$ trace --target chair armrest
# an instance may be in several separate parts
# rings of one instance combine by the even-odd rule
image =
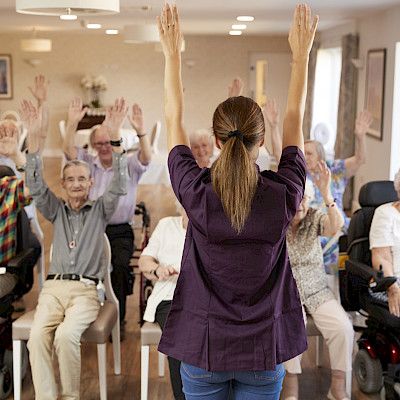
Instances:
[[[36,249],[32,248],[31,248],[24,250],[9,261],[6,267],[5,267],[7,272],[14,273],[18,272],[19,269],[25,264],[31,262],[32,258],[36,258],[37,253]]]
[[[383,292],[387,290],[389,286],[390,286],[397,281],[397,278],[393,276],[386,277],[380,276],[380,272],[375,270],[370,266],[366,264],[352,260],[346,260],[345,265],[348,272],[361,278],[362,278],[369,287],[373,292]]]

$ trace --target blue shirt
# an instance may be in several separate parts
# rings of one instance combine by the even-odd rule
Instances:
[[[284,148],[277,173],[265,170],[259,174],[259,179],[250,214],[242,231],[237,235],[223,209],[221,202],[212,187],[210,169],[199,168],[189,148],[185,146],[176,146],[169,154],[169,167],[172,186],[176,195],[188,214],[189,220],[180,273],[172,304],[159,347],[161,352],[192,365],[211,371],[272,370],[278,364],[304,352],[307,347],[306,336],[299,295],[291,270],[287,254],[285,237],[288,226],[295,214],[304,192],[306,173],[304,156],[297,147]]]

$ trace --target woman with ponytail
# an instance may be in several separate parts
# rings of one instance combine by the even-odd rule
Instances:
[[[159,347],[159,351],[181,361],[181,375],[186,399],[226,400],[231,386],[234,399],[261,400],[278,400],[285,372],[282,363],[304,352],[307,346],[301,305],[296,285],[292,275],[286,248],[286,232],[302,199],[306,176],[302,127],[305,103],[309,52],[312,45],[318,21],[317,17],[312,18],[310,9],[306,4],[297,5],[289,35],[289,42],[292,52],[292,67],[283,132],[283,151],[277,172],[267,171],[259,172],[255,164],[259,148],[263,143],[265,126],[261,109],[252,99],[240,96],[229,98],[218,106],[213,116],[213,133],[221,154],[211,169],[198,167],[189,147],[189,140],[183,125],[183,95],[181,75],[181,34],[177,7],[166,4],[158,21],[159,32],[165,58],[165,108],[170,174],[173,189],[189,218],[180,273],[170,311]]]

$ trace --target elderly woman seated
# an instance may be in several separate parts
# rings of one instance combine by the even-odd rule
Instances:
[[[214,142],[212,132],[206,129],[199,129],[191,133],[189,137],[191,150],[194,157],[196,161],[201,168],[210,168],[215,158],[213,157],[214,151]]]
[[[155,281],[154,288],[148,300],[144,316],[144,320],[151,322],[156,321],[163,330],[171,305],[177,281],[177,277],[180,271],[181,261],[188,222],[188,218],[184,210],[179,203],[178,207],[180,216],[172,217],[167,217],[160,220],[153,233],[147,246],[143,251],[139,260],[139,268],[144,274],[146,278]],[[182,389],[182,383],[180,373],[180,361],[168,356],[171,382],[175,400],[185,399]]]
[[[346,313],[329,288],[323,262],[323,255],[319,240],[319,235],[332,236],[341,228],[344,223],[342,213],[338,208],[330,190],[331,182],[331,173],[325,163],[320,162],[318,166],[318,173],[315,177],[314,182],[323,196],[327,210],[327,214],[308,206],[314,196],[313,184],[307,180],[304,197],[287,233],[287,247],[294,277],[296,281],[303,307],[304,318],[306,323],[305,311],[311,316],[326,341],[329,351],[331,370],[331,383],[328,398],[334,400],[349,400],[345,388],[345,380],[346,372],[352,369],[353,329]],[[297,374],[301,374],[301,355],[284,363],[287,373],[284,383],[284,400],[298,400],[298,383]]]
[[[396,201],[382,205],[376,209],[372,222],[370,230],[370,245],[373,267],[378,270],[382,269],[384,276],[395,276],[399,279],[388,288],[387,293],[374,293],[374,296],[380,297],[383,300],[388,302],[390,313],[400,318],[400,289],[399,285],[400,271],[400,201]],[[395,174],[394,186],[400,200],[400,170]]]

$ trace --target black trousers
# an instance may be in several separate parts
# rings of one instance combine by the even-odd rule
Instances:
[[[180,367],[181,363],[180,361],[168,356],[168,360],[170,373],[170,378],[173,392],[175,400],[184,400],[185,398],[184,394],[182,390],[182,382],[180,372]],[[155,318],[156,322],[160,325],[162,331],[168,316],[170,309],[172,301],[162,301],[158,306],[156,312]]]
[[[106,228],[106,233],[110,242],[111,250],[111,261],[113,269],[111,275],[111,281],[115,294],[119,301],[120,319],[120,324],[125,320],[126,308],[126,300],[127,296],[133,293],[134,276],[133,269],[130,265],[130,260],[134,251],[134,236],[132,228],[127,222],[126,224],[114,225],[108,225]]]

